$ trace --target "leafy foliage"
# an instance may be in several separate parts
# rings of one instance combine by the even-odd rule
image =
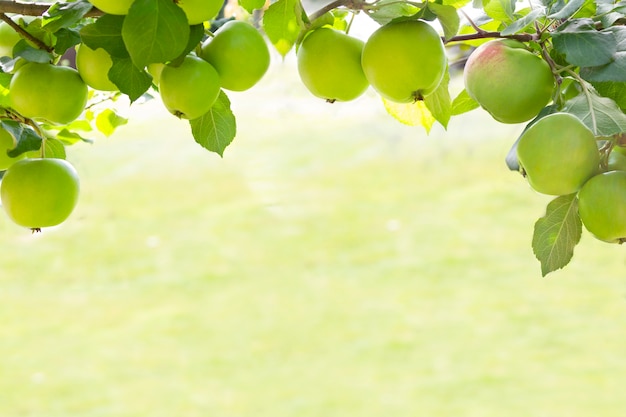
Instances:
[[[15,148],[8,151],[10,155],[37,152],[43,155],[65,158],[67,146],[92,139],[86,137],[98,132],[108,137],[127,122],[108,104],[125,95],[132,104],[159,94],[158,66],[180,64],[185,56],[200,53],[202,46],[222,24],[233,18],[252,20],[281,57],[298,50],[306,34],[325,26],[350,33],[352,20],[363,15],[382,26],[400,20],[423,20],[440,29],[441,38],[448,51],[448,67],[440,84],[433,92],[410,103],[397,103],[383,98],[383,106],[392,117],[405,124],[423,127],[428,133],[437,122],[445,129],[455,116],[480,109],[481,105],[468,89],[458,88],[457,73],[474,48],[494,38],[508,38],[523,42],[525,48],[548,64],[555,82],[552,100],[526,127],[553,112],[568,112],[581,120],[597,137],[603,163],[598,172],[607,169],[606,161],[613,148],[624,146],[626,92],[626,4],[609,0],[542,0],[525,4],[510,0],[448,0],[422,2],[387,0],[337,0],[317,10],[306,12],[300,0],[241,0],[234,16],[219,15],[205,24],[189,25],[185,12],[173,0],[135,0],[126,15],[108,15],[97,10],[86,0],[22,5],[31,17],[16,16],[0,4],[0,19],[21,37],[0,56],[0,126],[15,138]],[[61,125],[36,118],[25,118],[12,108],[9,94],[13,75],[25,62],[64,63],[73,48],[83,43],[93,50],[102,48],[111,59],[105,76],[120,90],[111,93],[93,92],[82,116],[69,124]],[[556,197],[548,206],[546,213],[534,226],[533,250],[540,262],[543,275],[566,266],[583,230],[577,213],[576,194]],[[191,135],[202,147],[221,156],[236,137],[237,125],[226,90],[222,89],[209,111],[197,119],[189,120]],[[514,144],[505,161],[512,170],[520,169]]]

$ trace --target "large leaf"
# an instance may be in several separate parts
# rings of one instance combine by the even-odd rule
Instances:
[[[274,3],[265,11],[263,19],[263,26],[264,30],[271,42],[279,53],[284,57],[291,49],[297,40],[301,30],[305,29],[302,18],[303,13],[303,9],[299,0],[279,0]]]
[[[609,98],[616,102],[622,111],[626,111],[626,82],[594,82],[593,85],[597,91],[601,96]]]
[[[255,9],[260,9],[264,6],[265,2],[265,0],[239,0],[239,5],[245,9],[248,13],[252,13]]]
[[[190,28],[184,11],[171,0],[135,0],[129,10],[122,27],[122,36],[127,49],[133,61],[138,68],[144,68],[148,63],[167,62],[180,56],[187,45],[190,33]]]
[[[190,120],[190,124],[195,141],[208,150],[217,153],[222,156],[225,149],[232,141],[236,134],[236,119],[230,108],[230,101],[225,93],[222,90],[217,100],[209,112],[197,119]]]
[[[125,58],[129,56],[128,52],[124,43],[122,36],[122,28],[124,21],[124,16],[104,15],[99,18],[94,22],[83,27],[80,32],[82,40],[89,48],[94,49],[103,48],[113,57]]]
[[[600,82],[603,81],[626,82],[626,28],[621,26],[608,28],[602,31],[604,33],[610,33],[615,37],[616,45],[616,50],[613,55],[611,61],[605,65],[581,69],[581,76],[590,81]]]
[[[603,65],[609,63],[617,49],[617,42],[614,35],[609,32],[601,32],[596,30],[594,22],[590,19],[576,19],[562,26],[552,34],[554,48],[561,54],[565,56],[567,62],[574,65],[584,67],[589,67]]]
[[[592,91],[589,95],[581,94],[566,102],[563,111],[574,114],[581,120],[593,131],[596,136],[606,137],[621,133],[626,131],[626,116],[615,102],[608,98],[599,96]]]
[[[578,214],[576,193],[571,195],[559,196],[548,204],[545,216],[541,218],[535,223],[532,244],[533,252],[541,264],[542,275],[545,276],[549,273],[562,268],[567,265],[573,256],[574,248],[579,242],[582,234],[582,223]]]

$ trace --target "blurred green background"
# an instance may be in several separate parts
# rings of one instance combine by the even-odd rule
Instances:
[[[249,92],[229,94],[238,120],[238,136],[221,159],[193,142],[187,123],[167,114],[158,100],[130,108],[131,121],[110,137],[68,149],[69,159],[81,173],[82,193],[78,208],[64,225],[33,235],[0,217],[0,417],[358,417],[623,416],[626,409],[626,344],[625,255],[622,247],[601,243],[585,233],[569,267],[543,278],[530,246],[533,225],[551,198],[532,192],[521,176],[507,170],[503,158],[523,126],[499,125],[479,110],[452,120],[447,133],[437,126],[428,137],[421,128],[403,126],[388,116],[372,90],[355,102],[327,104],[310,96],[299,83],[292,59],[274,65],[260,85]]]

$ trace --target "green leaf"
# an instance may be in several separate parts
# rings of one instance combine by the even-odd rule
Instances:
[[[131,6],[122,26],[122,36],[127,49],[135,65],[139,68],[144,68],[148,63],[167,62],[180,56],[187,45],[190,33],[190,28],[184,11],[171,0],[135,0]]]
[[[274,3],[265,11],[263,19],[263,27],[265,32],[273,45],[280,54],[284,57],[291,49],[294,45],[301,31],[305,29],[302,18],[303,10],[302,6],[299,0],[279,0]]]
[[[436,90],[432,93],[424,98],[424,103],[434,118],[446,129],[451,116],[451,107],[452,107],[449,89],[450,76],[448,71],[446,70],[444,77]]]
[[[58,55],[63,55],[68,49],[77,45],[81,42],[81,38],[79,33],[75,30],[74,30],[64,28],[59,30],[55,33],[57,40],[54,50]]]
[[[515,18],[513,13],[515,9],[515,0],[483,0],[483,8],[486,14],[493,19],[497,21],[504,22],[511,22],[515,20]]]
[[[113,57],[125,58],[130,57],[122,37],[122,28],[124,21],[124,16],[103,15],[93,23],[85,26],[79,31],[83,42],[91,49],[103,48]]]
[[[188,54],[195,49],[202,40],[205,34],[203,24],[196,25],[190,26],[190,32],[188,41],[187,45],[183,51],[173,62],[177,62],[181,63]]]
[[[523,17],[515,21],[500,32],[502,36],[506,36],[514,34],[521,32],[526,28],[531,25],[540,17],[545,16],[545,8],[538,7],[527,14]]]
[[[377,2],[375,7],[367,11],[369,17],[371,18],[381,25],[384,25],[399,17],[408,17],[413,16],[420,12],[421,8],[417,7],[416,5],[394,0],[382,0]]]
[[[113,110],[108,108],[98,114],[96,117],[95,123],[98,130],[106,136],[110,136],[114,132],[117,127],[127,124],[128,119],[120,116]]]
[[[611,61],[605,65],[587,68],[582,68],[580,73],[582,77],[589,81],[605,81],[626,82],[626,27],[610,27],[601,32],[611,33],[615,37],[616,43],[616,50],[613,55]]]
[[[245,9],[248,13],[252,13],[255,9],[260,9],[264,6],[265,2],[265,0],[239,0],[239,5]]]
[[[15,58],[19,57],[23,58],[28,61],[32,62],[45,63],[51,62],[53,58],[52,54],[48,52],[34,47],[22,39],[15,45],[13,50],[13,54]]]
[[[626,7],[626,2],[621,2],[615,3],[614,0],[596,0],[597,9],[597,13],[600,18],[603,27],[607,28],[611,26],[618,20],[622,18]]]
[[[572,16],[580,9],[584,6],[586,0],[569,0],[563,7],[558,10],[553,9],[553,13],[548,16],[551,19],[566,19]]]
[[[442,5],[432,2],[428,2],[428,9],[434,13],[437,17],[442,27],[444,32],[444,36],[446,40],[451,38],[457,34],[460,26],[460,19],[458,14],[457,9],[452,6]]]
[[[594,22],[590,19],[578,19],[565,24],[552,34],[553,44],[554,48],[560,53],[564,55],[567,61],[571,64],[583,67],[590,67],[602,65],[609,63],[617,49],[617,43],[614,35],[609,32],[602,32],[595,30]]]
[[[532,244],[533,252],[541,264],[542,275],[545,276],[549,273],[562,268],[568,264],[573,256],[574,249],[580,240],[582,233],[582,223],[578,214],[576,193],[571,195],[559,196],[548,204],[545,216],[541,218],[535,223]]]
[[[190,120],[190,124],[195,141],[208,150],[217,153],[223,157],[223,153],[225,149],[232,141],[236,134],[236,119],[230,108],[230,101],[225,93],[222,90],[217,100],[210,111],[201,117],[196,119]]]
[[[44,142],[44,154],[46,158],[51,158],[66,159],[66,152],[64,144],[61,141],[54,138],[47,138]]]
[[[470,3],[472,1],[470,0],[443,0],[442,4],[445,5],[452,6],[457,9],[458,9]]]
[[[479,103],[469,96],[468,92],[465,89],[456,96],[452,102],[451,107],[451,115],[459,115],[470,111],[475,109],[479,107]]]
[[[119,88],[121,92],[125,94],[130,98],[131,102],[136,100],[144,94],[152,85],[152,78],[145,70],[137,68],[130,58],[117,58],[115,57],[111,60],[113,61],[112,66],[108,73],[109,79]]]
[[[621,133],[626,131],[626,116],[614,101],[608,98],[600,96],[591,91],[589,98],[583,93],[566,102],[563,111],[576,115],[589,128],[593,131],[596,136],[606,137]],[[592,102],[590,107],[589,100]],[[587,88],[591,89],[591,85]]]
[[[429,133],[436,120],[424,102],[420,100],[412,103],[398,103],[382,98],[385,109],[389,114],[401,123],[411,126],[423,126],[428,134]]]
[[[622,111],[626,111],[626,82],[594,82],[593,85],[596,90],[601,96],[609,98],[616,102]]]
[[[51,5],[51,7],[44,13],[42,21],[42,26],[51,32],[55,32],[62,28],[68,28],[73,26],[80,22],[84,15],[92,9],[93,5],[87,1],[82,0],[68,3],[58,2]]]
[[[8,152],[6,153],[11,157],[15,157],[25,152],[37,150],[41,148],[42,138],[36,134],[34,130],[24,125],[12,120],[0,120],[0,125],[16,139],[16,147]]]
[[[55,137],[63,143],[71,145],[81,142],[85,142],[90,143],[94,141],[85,138],[75,132],[65,128],[60,130],[55,136]]]

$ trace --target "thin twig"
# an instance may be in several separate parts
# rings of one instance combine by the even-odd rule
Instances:
[[[0,19],[6,23],[21,36],[33,44],[38,48],[44,50],[48,52],[52,52],[53,48],[47,45],[39,39],[34,36],[25,30],[20,26],[16,23],[4,13],[0,11]]]
[[[55,3],[31,3],[13,0],[0,0],[0,13],[10,13],[28,16],[41,16]],[[102,15],[105,13],[94,7],[84,17],[97,17]]]

